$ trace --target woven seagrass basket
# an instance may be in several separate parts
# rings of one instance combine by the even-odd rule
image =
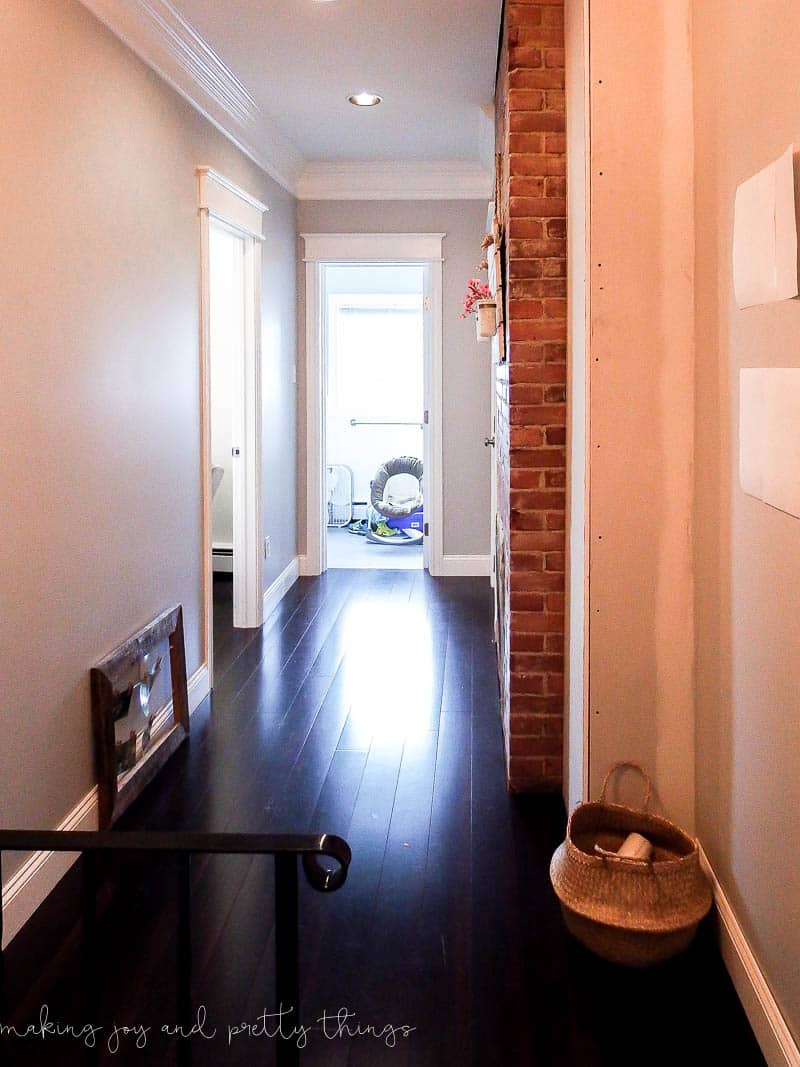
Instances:
[[[710,885],[700,865],[697,842],[671,821],[647,812],[652,790],[650,778],[638,764],[625,761],[612,765],[605,778],[599,802],[580,804],[569,818],[566,839],[551,858],[550,875],[569,931],[590,950],[609,961],[635,967],[646,967],[664,960],[688,948],[700,921],[710,909],[712,898]],[[633,767],[645,780],[646,791],[641,810],[605,801],[610,778],[622,767]],[[653,844],[653,855],[648,861],[613,855],[630,832],[640,833]],[[604,852],[595,852],[595,844]]]

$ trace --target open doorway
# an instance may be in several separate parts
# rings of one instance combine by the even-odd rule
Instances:
[[[423,568],[424,494],[424,267],[420,264],[329,264],[324,267],[323,288],[325,299],[323,323],[327,563],[329,568],[386,568],[419,569]]]
[[[265,206],[209,168],[198,168],[201,231],[203,435],[203,535],[206,564],[204,594],[206,625],[206,653],[212,680],[216,612],[223,631],[260,626],[263,621],[263,591],[261,453],[261,227]]]
[[[385,438],[374,449],[360,484],[353,471],[353,522],[366,516],[367,502],[373,504],[374,482],[380,467],[406,449],[422,460],[422,470],[400,471],[422,476],[422,566],[435,576],[443,571],[441,399],[442,389],[442,233],[305,233],[306,294],[306,434],[305,552],[300,561],[301,574],[321,574],[328,568],[329,503],[346,502],[348,488],[341,486],[339,470],[329,475],[328,467],[347,466],[346,455],[329,455],[327,410],[330,390],[335,390],[338,416],[359,444],[359,456],[367,457],[368,435],[407,432],[411,438]],[[339,298],[347,298],[361,310],[350,312],[350,333],[361,332],[362,353],[351,365],[357,388],[344,390],[340,404],[340,379],[328,380],[329,349],[339,343],[330,339],[329,320],[338,314]],[[419,550],[404,563],[401,554],[412,546],[393,548],[374,542],[360,550],[373,553],[360,566],[420,565]],[[396,467],[386,471],[380,497],[406,508],[414,500],[414,482],[406,479],[385,489]],[[386,377],[377,383],[377,400],[365,394],[367,380],[376,381],[381,367],[388,368]],[[422,337],[422,411],[419,407],[419,333]],[[393,375],[409,370],[407,386],[394,387]],[[376,316],[384,325],[394,323],[396,331],[386,334],[376,332]],[[411,423],[404,427],[363,426],[364,422]],[[370,412],[359,412],[349,406],[352,399],[365,403]],[[358,374],[359,359],[370,367],[369,374]],[[406,321],[405,336],[398,333],[400,320]],[[403,354],[414,345],[415,354],[408,358]],[[388,414],[378,418],[379,404]],[[361,316],[361,328],[351,325]],[[358,534],[345,534],[356,542]]]

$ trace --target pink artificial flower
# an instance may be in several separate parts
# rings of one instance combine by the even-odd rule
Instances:
[[[478,279],[469,279],[467,286],[467,292],[464,301],[461,317],[465,318],[473,312],[476,303],[482,300],[492,300],[492,293],[487,284],[482,282]]]

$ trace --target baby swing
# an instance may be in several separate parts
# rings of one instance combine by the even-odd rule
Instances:
[[[400,456],[387,461],[378,468],[370,484],[370,500],[366,521],[357,532],[363,532],[369,542],[397,547],[406,547],[420,544],[423,538],[424,524],[423,493],[422,487],[423,465],[419,459],[409,456]]]

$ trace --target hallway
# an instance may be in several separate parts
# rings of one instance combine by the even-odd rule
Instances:
[[[218,607],[216,691],[193,716],[191,739],[119,824],[119,828],[278,831],[326,830],[347,837],[354,854],[346,886],[328,897],[300,883],[302,1018],[306,1023],[346,1006],[364,1024],[414,1027],[391,1048],[384,1038],[325,1039],[317,1029],[300,1056],[302,1065],[486,1065],[551,1067],[716,1062],[755,1067],[762,1062],[707,929],[687,956],[647,973],[621,971],[592,959],[567,939],[547,877],[550,855],[565,831],[560,797],[512,797],[505,791],[488,581],[481,579],[432,579],[420,571],[335,571],[296,582],[261,631],[232,631]],[[271,1063],[274,1043],[242,1036],[227,1044],[227,1028],[272,1009],[272,877],[270,860],[206,856],[193,865],[193,1006],[204,1006],[214,1039],[192,1041],[194,1067]],[[104,872],[120,889],[102,917],[104,951],[99,1006],[91,1019],[152,1026],[145,1052],[128,1036],[113,1057],[104,1048],[98,1062],[67,1039],[25,1044],[6,1045],[4,1063],[177,1063],[175,1048],[157,1030],[175,1017],[175,879],[168,862],[118,863]],[[83,1020],[75,930],[62,953],[53,953],[47,930],[58,931],[68,907],[78,914],[74,874],[13,945],[7,962],[11,999],[28,1021],[47,1003],[51,1019]],[[699,1023],[699,1042],[687,1045],[688,1023]]]

